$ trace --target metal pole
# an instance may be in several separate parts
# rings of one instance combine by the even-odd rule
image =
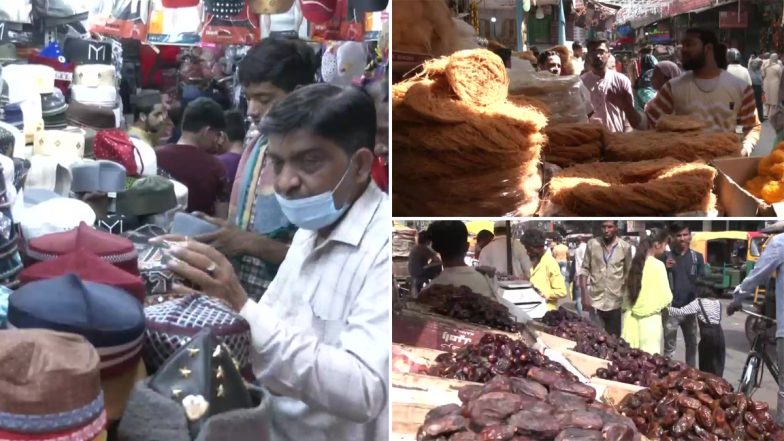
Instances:
[[[517,45],[517,51],[519,52],[524,50],[523,39],[524,29],[525,27],[523,11],[523,0],[516,0],[516,24],[517,24],[515,28]]]

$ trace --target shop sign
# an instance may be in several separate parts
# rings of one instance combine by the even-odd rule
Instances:
[[[719,11],[719,29],[744,29],[748,27],[748,11],[742,10],[738,13],[737,8],[729,11]]]

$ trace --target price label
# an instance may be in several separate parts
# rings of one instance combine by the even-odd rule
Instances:
[[[55,71],[55,80],[59,81],[72,82],[73,74],[74,73],[69,72],[65,72]]]

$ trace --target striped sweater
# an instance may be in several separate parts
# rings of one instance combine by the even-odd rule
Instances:
[[[685,306],[680,308],[669,307],[668,310],[669,315],[675,317],[679,317],[696,314],[699,321],[710,324],[720,324],[722,315],[722,305],[718,300],[714,299],[700,298],[702,299],[696,299]],[[704,315],[699,305],[701,304],[705,311]]]
[[[660,117],[666,114],[688,115],[705,123],[710,130],[729,132],[735,132],[736,126],[741,126],[744,134],[743,148],[749,153],[760,139],[761,127],[756,110],[754,93],[751,87],[728,72],[722,70],[719,77],[709,80],[695,79],[693,72],[687,72],[665,84],[653,100],[646,105],[645,112],[651,126],[655,127]]]

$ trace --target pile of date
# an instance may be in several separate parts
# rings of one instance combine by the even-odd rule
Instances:
[[[482,386],[468,385],[461,388],[458,393],[462,405],[450,404],[433,409],[427,415],[417,434],[417,441],[536,441],[540,440],[573,441],[630,441],[642,439],[630,419],[618,414],[610,407],[595,401],[596,391],[588,385],[569,382],[552,375],[552,384],[545,384],[529,379],[509,377],[498,375]]]
[[[649,389],[645,389],[628,396],[622,400],[619,406],[621,413],[632,419],[639,431],[652,440],[687,440],[710,441],[729,440],[733,441],[748,440],[761,440],[784,441],[784,430],[776,426],[766,403],[751,400],[741,393],[734,393],[731,385],[723,379],[713,375],[690,368],[679,373],[673,372],[663,379],[654,382]]]

